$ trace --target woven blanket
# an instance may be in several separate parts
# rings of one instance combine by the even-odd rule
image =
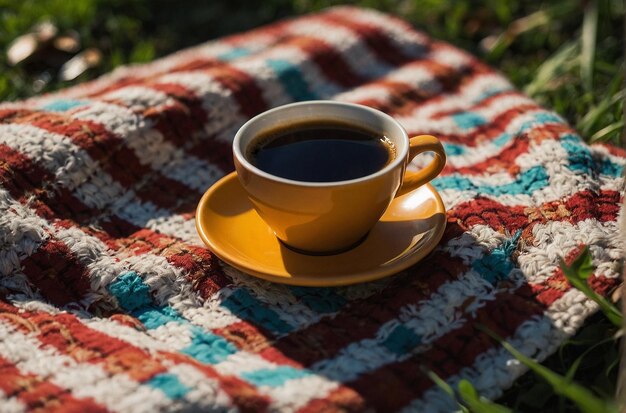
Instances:
[[[197,46],[143,66],[123,68],[95,81],[52,94],[0,106],[0,412],[35,410],[145,412],[186,410],[311,412],[320,411],[443,412],[453,410],[454,402],[423,373],[429,369],[454,386],[461,378],[468,378],[482,395],[495,399],[525,371],[507,351],[479,328],[486,326],[529,356],[544,360],[598,308],[567,283],[558,265],[559,257],[573,257],[589,244],[596,269],[589,283],[603,295],[617,285],[621,245],[616,237],[624,153],[609,146],[587,146],[561,118],[519,92],[502,76],[468,53],[429,37],[396,18],[366,9],[339,7]],[[449,158],[444,174],[433,182],[448,208],[446,233],[437,248],[422,262],[396,275],[376,282],[340,288],[303,288],[269,283],[241,273],[219,261],[201,242],[194,227],[194,210],[204,190],[233,169],[230,145],[236,130],[249,118],[269,108],[294,101],[323,98],[367,104],[393,115],[412,134],[435,134],[444,142]]]

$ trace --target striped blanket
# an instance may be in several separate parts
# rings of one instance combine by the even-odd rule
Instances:
[[[481,325],[504,337],[525,354],[543,360],[577,329],[598,307],[568,285],[558,265],[558,258],[575,256],[583,245],[590,245],[596,270],[589,283],[604,295],[617,285],[621,247],[616,237],[624,153],[610,146],[587,146],[563,120],[514,89],[505,78],[474,57],[446,43],[429,38],[401,20],[370,10],[338,7],[201,45],[142,66],[122,68],[98,80],[49,95],[0,105],[0,412],[19,412],[32,410],[146,412],[186,410],[311,412],[320,411],[443,412],[453,410],[454,402],[423,373],[430,369],[452,385],[468,377],[482,395],[495,399],[525,371],[510,354],[477,327]],[[448,209],[446,234],[437,249],[422,262],[394,276],[375,282],[340,288],[299,288],[259,281],[220,262],[200,241],[194,226],[194,209],[201,195],[212,183],[233,169],[230,145],[236,130],[250,117],[271,107],[305,99],[333,99],[370,105],[396,117],[411,134],[435,134],[444,142],[449,158],[445,173],[434,182]]]

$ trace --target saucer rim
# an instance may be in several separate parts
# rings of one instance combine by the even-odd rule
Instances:
[[[205,231],[205,227],[201,223],[204,209],[209,198],[227,182],[232,179],[238,180],[236,171],[228,174],[221,178],[205,191],[196,208],[195,221],[196,230],[201,239],[210,250],[214,254],[224,262],[246,274],[272,282],[296,286],[317,287],[332,287],[350,285],[378,280],[398,273],[420,261],[436,247],[443,236],[448,220],[443,220],[439,228],[435,227],[435,231],[430,232],[429,240],[425,243],[423,247],[400,256],[408,256],[408,258],[395,265],[388,267],[375,266],[371,270],[355,273],[327,275],[289,275],[275,274],[259,271],[251,267],[254,263],[245,264],[238,260],[233,258],[220,246],[215,244]],[[445,217],[446,210],[441,197],[437,190],[429,182],[423,186],[427,187],[436,200],[435,213],[442,213]]]

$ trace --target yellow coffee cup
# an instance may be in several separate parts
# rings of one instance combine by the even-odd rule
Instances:
[[[395,197],[414,190],[436,177],[445,165],[446,158],[444,150],[438,139],[427,134],[410,138],[400,124],[390,116],[380,111],[361,105],[331,101],[308,101],[281,106],[262,113],[246,122],[238,131],[233,142],[234,162],[239,180],[258,214],[285,245],[301,252],[315,254],[330,254],[340,252],[357,245],[377,222]],[[383,168],[371,174],[355,179],[332,182],[311,182],[291,180],[268,173],[255,166],[250,158],[250,146],[266,131],[298,123],[318,121],[337,122],[369,130],[386,138],[394,148],[394,156]],[[424,152],[434,152],[434,158],[426,167],[416,172],[406,172],[406,165],[417,155]]]

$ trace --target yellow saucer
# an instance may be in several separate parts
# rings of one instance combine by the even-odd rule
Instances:
[[[202,197],[196,212],[196,226],[201,238],[214,253],[225,262],[248,274],[274,282],[304,286],[337,286],[369,281],[392,275],[418,262],[434,248],[442,237],[446,224],[444,204],[436,190],[429,184],[395,199],[383,216],[360,245],[344,253],[325,256],[311,256],[294,252],[280,243],[271,230],[254,210],[238,180],[236,173],[231,173],[213,185]]]

